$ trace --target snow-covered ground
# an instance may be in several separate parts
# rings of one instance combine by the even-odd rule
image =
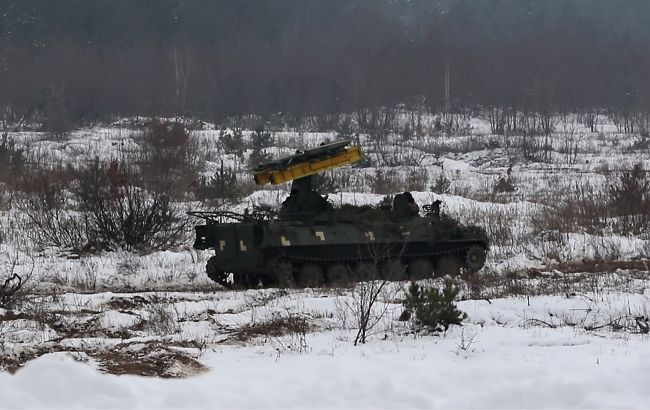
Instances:
[[[647,387],[647,369],[650,363],[646,339],[623,340],[585,336],[571,329],[556,331],[487,328],[474,330],[477,346],[469,352],[457,352],[457,333],[438,339],[383,341],[356,348],[327,340],[314,340],[323,351],[299,355],[284,355],[279,358],[271,352],[253,347],[214,349],[201,357],[210,369],[208,373],[181,380],[164,380],[132,376],[118,376],[102,374],[66,355],[56,353],[36,359],[15,375],[0,374],[3,407],[12,408],[387,408],[644,408],[650,397]]]
[[[397,321],[402,306],[390,302],[388,313],[365,345],[352,346],[356,330],[345,307],[355,291],[265,291],[190,293],[60,295],[60,300],[48,304],[52,309],[68,305],[70,312],[56,314],[78,330],[70,332],[58,320],[51,326],[34,324],[30,333],[5,331],[4,352],[16,356],[30,339],[46,353],[12,374],[0,374],[0,391],[6,408],[290,408],[568,408],[642,408],[650,398],[647,386],[647,369],[650,364],[649,335],[640,333],[635,317],[648,317],[650,295],[648,279],[638,280],[626,272],[588,276],[569,284],[565,278],[544,278],[569,291],[563,295],[525,296],[521,295],[459,302],[459,308],[468,314],[467,323],[436,334],[415,333],[407,323]],[[147,320],[161,320],[152,304],[157,303],[171,315],[168,329]],[[186,376],[178,380],[105,373]],[[305,327],[297,329],[280,324],[293,319],[304,319]],[[274,331],[261,329],[266,323],[275,323]],[[537,286],[531,280],[524,280],[522,286]]]
[[[0,389],[3,408],[174,408],[185,407],[266,408],[406,408],[459,407],[646,408],[650,394],[646,387],[650,358],[647,329],[650,313],[649,236],[540,230],[535,221],[558,193],[570,197],[576,186],[587,183],[604,190],[617,177],[615,171],[650,162],[647,151],[631,149],[640,136],[619,134],[606,118],[599,119],[599,132],[591,133],[572,118],[558,123],[547,162],[535,162],[521,157],[521,149],[501,136],[490,135],[488,122],[476,117],[457,135],[426,135],[404,142],[394,135],[380,148],[367,136],[360,137],[365,154],[375,162],[373,167],[335,170],[329,174],[342,189],[328,196],[333,203],[378,204],[387,188],[402,192],[407,184],[420,205],[443,199],[445,212],[461,220],[486,226],[493,243],[478,291],[456,278],[463,291],[457,307],[468,315],[464,325],[428,335],[399,320],[406,283],[393,283],[381,295],[376,314],[386,311],[365,344],[353,345],[358,328],[353,308],[363,283],[352,289],[223,291],[204,276],[204,266],[211,253],[191,250],[191,236],[184,247],[142,255],[122,251],[78,257],[60,249],[33,247],[16,223],[20,215],[15,208],[0,209],[0,270],[29,274],[38,285],[16,310],[0,310]],[[86,163],[95,156],[105,160],[138,152],[139,134],[120,123],[113,126],[75,131],[67,141],[53,142],[36,132],[18,132],[8,135],[42,163]],[[249,178],[245,159],[224,151],[219,142],[219,131],[209,126],[193,134],[205,155],[207,176],[223,165],[237,169],[241,178]],[[265,150],[275,157],[337,137],[332,133],[274,132],[274,145]],[[279,204],[287,193],[287,185],[256,191],[231,208],[238,212],[254,204]],[[495,194],[494,185],[509,172],[516,191]],[[434,193],[430,188],[442,174],[451,183],[447,193]],[[428,281],[438,287],[442,280]]]

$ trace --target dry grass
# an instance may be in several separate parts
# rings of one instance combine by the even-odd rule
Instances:
[[[487,274],[474,275],[457,280],[464,289],[464,299],[492,299],[510,297],[529,297],[545,295],[563,295],[568,296],[607,289],[630,293],[643,293],[646,286],[646,282],[650,277],[648,270],[649,261],[623,261],[603,262],[586,261],[579,263],[568,263],[541,270],[532,268],[523,271],[513,272],[507,275]]]
[[[290,315],[283,317],[277,317],[273,318],[269,321],[258,323],[253,323],[245,326],[235,331],[223,342],[227,343],[234,342],[247,342],[258,337],[280,337],[292,334],[304,335],[311,330],[311,326],[308,322],[306,318],[298,315]]]
[[[88,352],[89,356],[99,361],[100,369],[108,373],[120,375],[125,374],[166,378],[178,378],[200,373],[206,371],[206,367],[189,354],[177,349],[165,342],[151,342],[143,344],[138,342],[132,342],[117,345],[110,349],[96,352]]]

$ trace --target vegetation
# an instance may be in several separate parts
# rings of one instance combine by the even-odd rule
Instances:
[[[142,137],[142,147],[137,162],[139,166],[138,172],[143,178],[143,186],[158,193],[165,194],[175,198],[182,198],[189,189],[188,188],[198,180],[198,170],[203,168],[203,158],[189,130],[180,122],[161,121],[154,119],[145,126]]]
[[[609,187],[609,205],[613,215],[620,218],[620,226],[624,232],[637,234],[647,232],[650,225],[650,181],[648,179],[641,163],[637,163],[631,171],[622,173],[617,184],[614,184]]]
[[[196,198],[202,201],[207,201],[213,206],[218,208],[227,204],[235,204],[245,196],[251,192],[252,188],[250,184],[246,184],[239,181],[235,170],[229,168],[225,168],[222,162],[220,167],[211,178],[201,177],[199,184],[195,191]]]
[[[405,309],[406,316],[415,322],[415,324],[424,328],[435,331],[446,330],[453,324],[459,325],[467,318],[466,314],[458,310],[454,302],[460,291],[460,287],[454,286],[452,282],[448,279],[441,290],[435,287],[424,288],[414,282],[410,285],[406,298],[403,304]]]
[[[123,248],[129,250],[147,251],[166,248],[182,242],[188,225],[186,217],[182,215],[182,210],[170,202],[169,197],[164,194],[146,191],[138,180],[138,175],[125,165],[114,161],[106,167],[97,162],[78,173],[79,184],[75,194],[81,210],[87,217],[89,239],[105,249]]]
[[[12,182],[16,175],[24,168],[26,159],[24,149],[16,147],[14,141],[8,138],[7,133],[3,133],[0,139],[0,182],[4,182],[7,183]]]
[[[437,194],[450,194],[450,188],[451,184],[450,180],[446,177],[444,173],[440,173],[438,177],[430,188],[431,191]]]

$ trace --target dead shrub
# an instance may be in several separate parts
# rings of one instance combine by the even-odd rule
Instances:
[[[188,353],[162,342],[136,342],[134,343],[121,343],[108,350],[89,351],[88,355],[96,359],[100,366],[100,369],[108,373],[120,375],[127,374],[152,377],[171,378],[178,378],[199,373],[208,369]]]
[[[483,226],[491,244],[498,246],[515,246],[526,240],[527,233],[520,227],[527,224],[528,215],[521,209],[510,209],[503,207],[490,207],[486,208],[476,205],[471,205],[464,208],[457,216],[462,218],[464,224]]]
[[[310,326],[306,318],[300,315],[292,314],[285,315],[273,314],[271,320],[259,323],[254,323],[244,326],[233,334],[229,339],[245,342],[260,336],[276,338],[292,334],[302,335],[304,340],[304,335],[310,330]]]
[[[390,320],[388,313],[392,309],[390,301],[394,301],[401,288],[400,286],[393,286],[393,282],[405,277],[405,266],[400,263],[398,257],[390,262],[388,249],[382,246],[369,246],[367,251],[371,257],[370,261],[360,261],[354,269],[348,272],[348,277],[355,277],[360,281],[352,287],[348,297],[344,298],[337,305],[338,314],[344,325],[349,318],[357,331],[354,341],[354,345],[365,344],[368,337],[377,332],[385,331]],[[344,280],[343,285],[347,285]]]
[[[5,132],[0,140],[0,182],[8,183],[12,184],[20,172],[24,169],[26,160],[25,152],[22,148],[17,148],[15,142],[8,138],[8,134]]]
[[[328,194],[338,192],[342,189],[340,183],[342,179],[340,173],[336,176],[331,172],[322,172],[312,176],[312,185],[313,189],[322,194]]]
[[[142,269],[143,265],[141,259],[134,255],[130,253],[124,253],[120,256],[116,266],[117,272],[120,276],[127,277],[134,276]]]
[[[17,204],[18,208],[25,213],[26,219],[21,221],[22,230],[25,234],[34,244],[44,247],[54,246],[75,251],[80,251],[88,245],[88,229],[87,220],[84,215],[71,211],[73,205],[70,194],[62,181],[56,178],[55,174],[43,170],[31,174],[23,183],[24,194],[19,197]]]
[[[353,288],[350,299],[350,301],[345,302],[345,306],[346,310],[350,315],[358,329],[354,341],[356,347],[358,343],[365,344],[369,336],[374,332],[376,327],[383,321],[388,311],[389,305],[380,301],[393,299],[396,293],[395,288],[389,287],[389,281],[385,280],[376,280],[378,268],[376,263],[370,269],[370,280],[361,282]]]
[[[391,139],[387,136],[372,140],[373,144],[373,152],[376,158],[375,166],[387,166],[391,167],[400,166],[420,166],[428,154],[411,144],[406,144],[398,139],[396,135],[391,135]]]
[[[76,177],[76,172],[71,164],[63,164],[61,163],[47,166],[41,162],[37,162],[19,174],[14,182],[15,189],[25,194],[41,193],[47,186],[53,186],[60,190],[69,190]]]
[[[532,216],[531,221],[535,232],[553,231],[564,232],[584,232],[592,234],[601,234],[608,224],[608,199],[603,192],[587,182],[578,181],[572,188],[570,198],[558,195],[548,199],[550,204],[542,208],[541,212]]]
[[[493,191],[495,194],[500,193],[511,193],[516,191],[515,181],[512,175],[512,167],[509,167],[507,171],[505,176],[502,176],[498,179],[493,188]]]
[[[597,260],[591,259],[584,259],[577,261],[569,261],[561,263],[554,267],[555,270],[566,273],[592,273],[615,272],[619,270],[628,271],[648,272],[648,261],[642,260],[620,261],[622,260],[604,259]]]
[[[202,168],[204,161],[204,157],[201,153],[197,143],[182,123],[154,120],[147,125],[143,135],[143,145],[138,160],[142,177],[146,187],[158,193],[164,193],[173,197],[183,197],[198,178],[198,170]]]
[[[135,170],[116,160],[105,166],[96,159],[91,165],[77,170],[67,169],[68,181],[62,181],[59,173],[46,170],[32,172],[22,185],[26,191],[19,201],[19,207],[26,215],[24,231],[38,246],[54,246],[79,252],[85,252],[103,249],[110,250],[121,248],[128,250],[147,251],[168,248],[184,241],[189,221],[179,207],[171,203],[167,195],[148,191],[141,187],[143,183]],[[76,186],[68,186],[70,180],[75,181]]]
[[[386,170],[386,171],[379,169],[374,176],[370,176],[370,183],[373,193],[386,195],[392,193],[402,191],[404,186],[404,182],[394,170]]]
[[[189,221],[179,207],[171,203],[167,195],[149,191],[141,187],[142,182],[135,171],[124,164],[113,160],[107,167],[96,160],[92,165],[79,171],[78,176],[78,186],[75,192],[81,211],[87,215],[89,237],[103,248],[113,250],[118,247],[128,250],[148,251],[168,248],[183,242],[186,236]]]
[[[632,143],[626,150],[631,153],[639,151],[646,151],[650,150],[650,135],[648,135],[648,131],[645,131],[640,134],[639,138],[635,139]]]
[[[5,253],[0,255],[0,308],[7,309],[11,309],[19,305],[23,302],[25,297],[35,285],[33,279],[34,265],[32,262],[31,267],[27,268],[19,266],[19,257],[17,253],[13,254]]]
[[[624,233],[631,233],[638,234],[646,231],[650,223],[650,181],[648,179],[641,163],[637,163],[630,172],[625,172],[620,176],[617,184],[613,184],[609,186],[609,205],[613,215],[618,217],[618,227]]]
[[[149,333],[150,335],[163,336],[179,333],[181,328],[178,322],[179,316],[172,304],[160,303],[149,303],[142,306],[143,309],[146,314],[146,317],[142,326],[143,330]]]
[[[409,171],[406,181],[407,191],[420,191],[418,192],[426,191],[428,176],[427,170],[422,168],[417,168]]]

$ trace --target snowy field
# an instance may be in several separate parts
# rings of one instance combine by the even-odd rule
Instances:
[[[0,309],[0,391],[3,408],[610,408],[645,408],[650,400],[647,371],[650,366],[648,319],[650,315],[649,234],[622,234],[608,225],[597,231],[578,225],[565,230],[540,221],[540,216],[587,184],[604,191],[637,162],[649,166],[648,150],[640,135],[622,134],[604,116],[593,134],[574,118],[561,119],[547,142],[542,135],[532,156],[545,155],[545,161],[523,155],[521,138],[492,135],[487,120],[470,118],[452,135],[426,134],[406,140],[390,134],[381,146],[369,135],[358,136],[370,163],[367,167],[332,171],[329,176],[340,188],[328,197],[333,203],[376,204],[389,192],[411,191],[420,205],[441,199],[449,215],[487,228],[492,241],[488,262],[474,285],[454,278],[461,291],[457,307],[468,315],[465,323],[442,332],[422,332],[400,318],[407,283],[393,283],[383,291],[375,308],[377,321],[366,344],[353,345],[358,330],[354,306],[365,283],[349,289],[271,289],[228,291],[209,281],[203,272],[210,252],[193,251],[191,234],[185,246],[141,255],[122,251],[78,256],[65,249],[36,247],[21,231],[21,212],[3,197],[0,213],[0,269],[32,276],[33,286],[17,309]],[[138,133],[120,122],[110,126],[75,131],[66,141],[51,141],[39,132],[9,132],[9,137],[43,163],[85,164],[95,157],[105,161],[139,151]],[[208,124],[192,134],[205,156],[203,174],[212,175],[222,164],[236,169],[241,179],[251,178],[245,167],[250,149],[239,155],[223,150],[218,131]],[[275,157],[337,138],[334,133],[273,132],[273,144],[264,151]],[[229,208],[238,211],[260,204],[276,206],[287,196],[288,186],[257,190]],[[513,189],[497,193],[498,179],[509,179]],[[442,175],[449,183],[444,192],[431,188]],[[190,199],[182,204],[191,210],[206,207]],[[430,279],[422,283],[441,286],[443,279]],[[551,149],[539,151],[541,142]]]
[[[649,296],[646,279],[634,279],[628,274],[588,274],[574,281],[546,278],[569,292],[563,295],[513,296],[459,302],[459,308],[469,315],[467,323],[436,334],[417,334],[406,324],[397,320],[402,306],[388,301],[389,312],[365,345],[352,346],[356,331],[346,308],[352,291],[272,291],[115,294],[64,294],[55,302],[48,302],[42,316],[54,320],[48,324],[27,319],[4,322],[5,350],[10,356],[41,355],[16,372],[0,374],[0,387],[6,408],[309,408],[477,408],[615,408],[644,407],[650,397],[647,387],[647,369],[650,364],[649,335],[640,333],[635,317],[648,317]],[[521,280],[521,285],[540,290],[535,281]],[[135,373],[154,377],[122,375]]]

